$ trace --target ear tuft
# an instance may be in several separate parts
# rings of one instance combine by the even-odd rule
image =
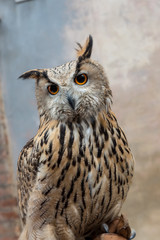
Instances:
[[[29,78],[38,79],[42,76],[43,72],[43,70],[39,69],[33,69],[35,70],[30,70],[22,74],[19,78],[28,79]]]
[[[84,46],[80,46],[82,45],[79,43],[77,43],[77,44],[79,48],[80,49],[76,49],[77,51],[77,55],[78,59],[79,57],[83,59],[88,58],[90,58],[92,52],[93,40],[92,36],[90,34],[89,37],[88,37]]]

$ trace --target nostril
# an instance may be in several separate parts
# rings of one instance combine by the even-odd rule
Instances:
[[[67,97],[69,103],[73,110],[75,109],[75,100],[70,96]]]

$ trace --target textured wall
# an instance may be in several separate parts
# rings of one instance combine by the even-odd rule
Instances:
[[[13,176],[13,162],[11,162],[9,147],[9,142],[4,109],[2,98],[1,83],[1,78],[0,80],[0,240],[16,240],[18,236],[19,232],[19,216],[17,206],[17,198],[16,191],[15,180]]]
[[[125,131],[136,159],[136,171],[133,185],[123,210],[129,217],[131,223],[137,232],[137,239],[144,240],[159,239],[160,210],[159,206],[160,192],[160,139],[160,107],[160,85],[159,78],[160,72],[159,68],[160,58],[160,30],[159,26],[160,18],[160,5],[159,0],[136,0],[132,1],[126,0],[69,0],[65,1],[51,0],[35,0],[20,4],[15,4],[15,2],[10,0],[0,0],[0,16],[2,20],[0,24],[0,70],[2,78],[3,88],[3,94],[11,139],[11,149],[15,167],[20,150],[25,142],[34,135],[38,126],[38,120],[34,95],[34,85],[33,81],[23,81],[17,80],[18,76],[25,71],[32,68],[36,68],[56,66],[74,58],[75,54],[74,48],[76,41],[83,42],[89,33],[93,35],[94,41],[93,58],[101,62],[105,68],[113,91],[114,100],[113,108],[119,120],[119,122]]]

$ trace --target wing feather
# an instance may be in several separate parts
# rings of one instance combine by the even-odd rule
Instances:
[[[29,197],[34,185],[37,173],[37,169],[38,169],[40,154],[34,150],[34,139],[32,138],[31,140],[27,142],[27,143],[23,148],[20,154],[18,161],[17,183],[18,191],[18,197],[20,212],[22,220],[22,223],[25,224],[27,211],[27,205]]]

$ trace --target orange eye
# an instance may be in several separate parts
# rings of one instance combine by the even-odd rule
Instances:
[[[48,91],[51,95],[56,95],[59,91],[59,86],[56,84],[52,84],[47,87]]]
[[[88,76],[87,75],[83,73],[84,74],[79,74],[81,75],[76,76],[74,80],[76,84],[80,85],[84,85],[88,80]]]

